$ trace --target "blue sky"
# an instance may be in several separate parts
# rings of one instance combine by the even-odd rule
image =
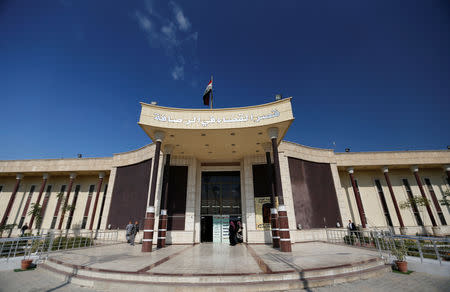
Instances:
[[[272,102],[276,93],[292,97],[295,121],[284,139],[313,147],[334,148],[338,153],[349,147],[351,151],[445,149],[450,142],[450,10],[448,1],[126,1],[4,1],[0,1],[0,159],[18,159],[74,157],[81,152],[85,157],[106,156],[138,148],[151,142],[137,124],[140,110],[139,102],[156,100],[159,105],[202,109],[202,94],[211,74],[214,74],[215,107],[238,107]]]

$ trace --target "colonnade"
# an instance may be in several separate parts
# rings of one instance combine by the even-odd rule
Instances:
[[[0,226],[6,225],[16,198],[20,185],[25,175],[21,174],[16,174],[16,183],[1,221]],[[69,178],[69,183],[64,198],[64,202],[62,202],[63,196],[58,196],[58,200],[54,212],[53,217],[57,217],[61,208],[61,203],[63,203],[63,210],[68,206],[73,185],[77,176],[77,173],[70,173]],[[39,217],[44,218],[49,198],[45,198],[41,205],[42,196],[49,179],[49,173],[42,173],[42,180],[37,199],[36,198],[35,204],[39,204],[41,208]],[[97,190],[90,222],[89,226],[89,230],[92,230],[95,218],[99,197],[105,174],[103,171],[98,174],[99,179],[97,183]],[[26,217],[34,192],[30,191],[22,211],[22,217]],[[57,229],[61,229],[63,224],[66,212],[62,211]],[[36,220],[36,214],[32,214],[29,223],[29,228],[33,230],[33,225]],[[86,206],[85,216],[87,216],[86,211],[89,212],[91,198],[89,196]],[[72,209],[69,217],[73,215],[74,209]],[[36,228],[40,228],[40,226],[35,226]]]
[[[362,227],[366,229],[367,220],[361,198],[358,186],[356,184],[353,167],[348,167],[347,171],[349,175],[358,209],[358,213],[360,218]],[[389,175],[389,168],[386,166],[381,169],[383,172],[395,210],[397,218],[399,222],[400,226],[400,231],[402,234],[406,234],[406,228],[395,196]],[[419,174],[419,170],[418,166],[413,166],[410,168],[414,176],[422,197],[427,202],[428,200],[425,193],[423,186],[422,181]],[[431,208],[430,204],[425,204],[427,212],[433,227],[433,233],[436,235],[441,235],[439,226],[438,226]],[[442,212],[441,208],[433,191],[430,194],[431,197],[437,212]],[[446,165],[444,168],[446,172],[448,181],[450,184],[450,166]]]
[[[284,202],[278,151],[278,143],[279,131],[277,127],[269,128],[267,132],[270,142],[264,143],[263,147],[266,154],[267,166],[267,178],[272,186],[271,195],[271,219],[273,247],[278,248],[283,252],[291,252],[291,243],[287,212]],[[159,165],[161,146],[165,136],[165,132],[157,131],[154,136],[155,146],[154,158],[153,161],[149,204],[146,211],[144,223],[142,252],[151,252],[153,243],[155,223],[155,205],[156,187]],[[157,247],[165,247],[166,234],[167,230],[167,205],[169,184],[168,184],[170,168],[170,157],[173,147],[169,143],[164,149],[166,156],[163,174],[163,182],[162,193],[160,203],[160,212],[158,228]],[[272,172],[270,150],[272,150],[274,163],[273,172]],[[278,209],[275,205],[275,198],[278,197]]]

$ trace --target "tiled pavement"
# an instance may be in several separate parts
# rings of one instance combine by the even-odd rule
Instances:
[[[277,250],[268,245],[251,245],[251,247],[273,271],[280,271],[292,269],[299,270],[324,267],[325,266],[336,266],[346,263],[359,262],[373,258],[378,256],[379,254],[373,251],[346,246],[332,245],[320,242],[309,242],[307,243],[301,243],[292,245],[292,253],[284,253]]]
[[[404,291],[409,292],[425,291],[429,292],[446,291],[450,291],[450,281],[449,277],[432,276],[427,274],[419,273],[413,273],[409,275],[403,275],[392,273],[387,273],[380,277],[348,283],[325,287],[310,289],[310,291],[325,292],[343,292],[352,291],[359,292]],[[101,291],[78,286],[61,279],[50,272],[42,269],[38,269],[33,271],[20,272],[4,271],[0,272],[0,291],[11,292],[22,291],[20,292],[37,291],[49,291],[66,292],[70,291],[77,292],[84,292]],[[132,286],[129,290],[132,291]]]
[[[137,245],[133,247],[123,244],[87,249],[75,250],[53,254],[51,257],[60,261],[76,265],[112,270],[118,270],[131,272],[144,271],[155,273],[180,274],[221,274],[258,273],[265,272],[263,267],[258,262],[258,256],[273,272],[299,270],[329,266],[333,266],[364,261],[378,256],[377,252],[345,246],[341,246],[318,242],[309,242],[292,245],[293,253],[283,253],[267,245],[237,245],[233,247],[226,245],[216,244],[184,245],[174,245],[148,253],[141,253],[141,246]]]
[[[226,245],[204,244],[193,246],[171,246],[149,253],[142,254],[140,245],[133,247],[123,244],[96,248],[73,250],[62,253],[56,253],[51,256],[58,260],[92,268],[127,271],[185,275],[190,274],[245,274],[262,273],[266,269],[271,271],[302,270],[362,261],[376,257],[377,253],[372,251],[317,242],[294,244],[292,254],[282,253],[268,246],[262,245],[241,245],[230,247]],[[431,276],[426,274],[414,273],[408,276],[391,273],[386,273],[380,277],[327,287],[310,289],[313,291],[450,291],[450,277]],[[6,271],[0,272],[0,291],[97,291],[90,288],[81,287],[63,280],[64,276],[54,274],[41,268],[34,271],[18,272]],[[124,291],[116,287],[112,286],[108,290],[117,291]]]
[[[260,273],[261,271],[258,265],[252,256],[247,251],[245,245],[238,245],[231,248],[227,245],[219,244],[208,244],[204,245],[196,245],[170,260],[152,269],[151,272],[158,273],[201,274],[238,273]]]
[[[169,256],[177,253],[187,248],[186,246],[178,245],[171,245],[157,251],[158,252],[144,253],[141,252],[142,245],[130,246],[126,244],[119,244],[117,245],[113,245],[86,249],[70,250],[70,251],[53,254],[52,257],[61,261],[77,265],[87,266],[93,268],[100,268],[114,270],[118,270],[137,271],[145,268]]]
[[[450,277],[437,276],[421,273],[413,273],[409,275],[405,275],[394,273],[386,273],[384,276],[378,277],[365,280],[361,280],[349,283],[335,285],[328,287],[323,287],[311,289],[311,291],[323,292],[327,292],[331,291],[336,292],[377,292],[384,291],[388,292],[392,291],[413,292],[433,292],[450,291]]]

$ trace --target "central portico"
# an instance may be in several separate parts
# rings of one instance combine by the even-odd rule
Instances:
[[[162,132],[166,135],[162,144],[170,144],[174,146],[172,155],[192,156],[201,161],[214,161],[225,162],[240,161],[246,156],[257,155],[263,152],[261,144],[270,141],[267,132],[269,128],[276,127],[279,131],[278,144],[282,140],[294,118],[292,113],[291,98],[286,98],[281,100],[257,106],[221,109],[184,109],[163,107],[151,104],[141,103],[142,107],[139,124],[152,140],[156,141],[155,133]]]
[[[275,247],[281,246],[282,251],[290,251],[289,225],[283,200],[278,152],[278,147],[294,118],[292,113],[291,98],[286,98],[281,100],[257,106],[221,109],[184,109],[163,107],[155,104],[141,103],[142,107],[139,124],[155,144],[148,204],[144,225],[143,251],[151,251],[154,240],[158,240],[158,246],[164,247],[167,236],[168,225],[185,224],[183,237],[191,230],[194,242],[217,242],[228,243],[228,226],[230,220],[241,221],[244,229],[244,242],[255,242],[267,236],[271,237]],[[266,169],[262,174],[264,180],[270,183],[265,195],[270,198],[264,206],[270,214],[272,230],[257,230],[255,219],[263,220],[261,212],[255,212],[255,200],[251,178],[253,174],[252,167],[255,163],[264,164]],[[187,177],[186,188],[188,192],[185,202],[170,194],[183,183],[183,176],[171,176],[171,169],[186,166]],[[177,214],[170,209],[178,203],[186,205],[185,214]],[[177,232],[170,232],[171,241],[177,236]]]

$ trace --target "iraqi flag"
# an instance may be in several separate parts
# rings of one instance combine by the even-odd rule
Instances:
[[[210,99],[212,91],[212,80],[210,80],[206,88],[204,93],[203,98],[204,105],[207,105],[207,107],[210,103]]]

